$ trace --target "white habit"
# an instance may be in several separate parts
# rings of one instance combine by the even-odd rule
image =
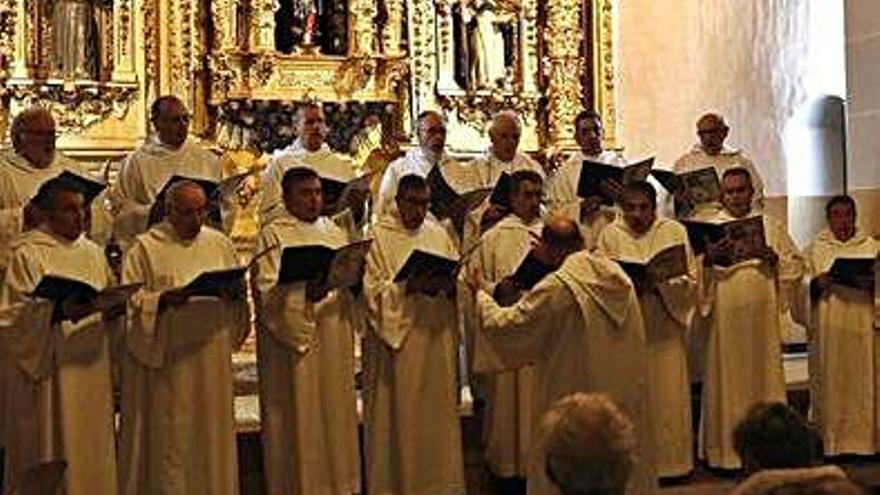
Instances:
[[[319,150],[312,152],[305,149],[298,140],[283,150],[274,154],[262,177],[261,187],[262,195],[260,206],[260,223],[266,225],[275,219],[286,214],[283,202],[281,186],[283,177],[286,171],[294,167],[307,167],[316,172],[320,177],[343,182],[347,182],[356,178],[354,165],[351,160],[343,155],[334,152],[324,143]]]
[[[531,366],[525,366],[517,370],[485,375],[485,384],[487,407],[485,412],[483,430],[486,460],[493,473],[502,477],[527,477],[529,438],[532,426],[531,409],[531,397],[534,371]],[[473,267],[481,274],[484,280],[491,284],[499,282],[505,277],[513,274],[531,249],[535,236],[539,236],[544,223],[539,219],[527,225],[517,215],[508,215],[484,234],[472,260]]]
[[[685,246],[689,271],[685,275],[671,279],[642,294],[639,298],[647,340],[648,391],[649,407],[653,414],[653,444],[659,447],[654,451],[654,461],[659,477],[684,476],[693,469],[693,441],[690,400],[690,389],[686,358],[686,333],[695,308],[697,292],[697,268],[688,243],[687,232],[681,224],[665,218],[658,218],[645,234],[637,235],[621,217],[606,228],[599,237],[597,251],[615,259],[645,263],[661,250],[678,245]]]
[[[762,401],[787,401],[781,351],[781,319],[789,304],[794,287],[805,273],[803,260],[782,223],[763,214],[766,243],[779,255],[778,266],[774,270],[761,260],[747,260],[729,267],[706,267],[703,281],[701,309],[709,319],[704,374],[700,455],[713,467],[732,469],[740,467],[740,461],[733,448],[732,431],[751,406]],[[715,218],[721,222],[734,220],[729,214],[723,212]]]
[[[835,284],[825,296],[812,303],[809,323],[811,346],[811,382],[813,386],[812,409],[814,418],[820,426],[826,455],[853,454],[873,455],[880,446],[880,409],[878,405],[878,386],[877,371],[880,364],[880,340],[874,327],[874,291],[866,291]],[[836,258],[877,258],[880,243],[861,231],[845,242],[838,241],[829,229],[823,229],[806,251],[807,281],[828,271]]]
[[[636,425],[640,459],[631,478],[632,493],[653,493],[656,485],[655,469],[645,455],[653,450],[650,432],[650,412],[647,408],[646,349],[644,329],[637,298],[630,282],[618,265],[605,257],[582,251],[569,256],[556,272],[547,276],[513,306],[504,308],[498,306],[488,293],[480,289],[476,296],[482,326],[477,336],[474,370],[487,372],[514,369],[526,364],[534,364],[535,374],[531,413],[533,422],[528,491],[532,495],[547,495],[555,492],[546,478],[540,440],[539,420],[556,400],[576,392],[606,392],[629,416]]]
[[[378,196],[375,200],[374,210],[377,218],[390,214],[396,214],[397,208],[395,201],[399,179],[407,175],[414,174],[422,177],[426,177],[435,164],[427,158],[421,149],[417,147],[410,150],[402,157],[391,162],[385,170],[380,183]],[[471,181],[469,172],[454,159],[444,153],[437,163],[439,165],[445,179],[456,191],[466,192]]]
[[[365,450],[367,493],[374,495],[445,495],[465,493],[460,423],[458,411],[459,396],[457,359],[459,341],[458,314],[454,299],[405,294],[404,283],[393,283],[393,278],[413,250],[418,249],[454,259],[458,256],[456,246],[444,228],[428,219],[415,231],[406,230],[398,219],[387,216],[374,226],[374,242],[368,257],[364,286],[368,307],[370,329],[365,338],[363,354],[364,380]]]
[[[161,189],[172,176],[176,175],[219,182],[223,173],[219,157],[213,153],[188,140],[178,149],[173,149],[163,144],[156,136],[152,136],[141,146],[125,159],[121,165],[117,179],[109,194],[114,211],[114,231],[117,241],[126,249],[134,241],[134,237],[147,230],[149,211]]]
[[[261,230],[256,249],[257,254],[275,246],[257,265],[256,285],[259,291],[260,308],[257,343],[264,460],[268,495],[349,495],[360,492],[359,458],[355,387],[354,340],[355,318],[362,313],[355,312],[353,299],[348,291],[332,291],[319,302],[307,301],[304,282],[277,286],[282,250],[292,246],[320,245],[337,248],[347,244],[347,234],[325,216],[309,224],[286,213]]]
[[[192,298],[184,305],[158,311],[159,296],[163,291],[184,286],[204,271],[238,267],[232,242],[219,231],[204,226],[194,240],[182,241],[167,222],[160,222],[136,238],[124,260],[122,283],[140,282],[146,284],[133,298],[129,309],[126,342],[127,353],[123,362],[120,449],[120,492],[128,495],[143,494],[186,495],[198,493],[217,495],[234,495],[238,493],[238,477],[234,428],[231,354],[248,329],[248,313],[245,299],[232,303],[209,297]]]
[[[99,312],[76,322],[51,323],[53,306],[50,301],[29,297],[42,277],[51,274],[85,282],[98,289],[104,289],[112,278],[102,249],[82,235],[74,242],[60,238],[40,228],[25,233],[13,240],[11,260],[0,296],[0,346],[5,349],[0,368],[7,378],[4,402],[7,421],[5,482],[8,486],[17,482],[26,469],[37,463],[59,460],[67,461],[65,495],[117,494],[115,443],[107,329]]]

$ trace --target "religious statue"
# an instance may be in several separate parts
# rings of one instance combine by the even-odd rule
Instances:
[[[493,89],[499,86],[499,82],[503,81],[506,75],[505,58],[505,44],[496,15],[496,6],[493,0],[476,0],[471,4],[473,29],[472,28],[471,47],[470,72],[473,89]]]
[[[344,55],[347,50],[347,27],[348,29],[347,0],[282,0],[275,15],[276,25],[275,37],[277,50],[286,53],[294,52],[311,55],[317,52],[329,55]]]
[[[93,9],[92,0],[54,0],[52,15],[53,47],[52,56],[52,76],[66,80],[82,79],[89,80],[95,79],[97,75],[99,55],[98,48],[98,33]]]

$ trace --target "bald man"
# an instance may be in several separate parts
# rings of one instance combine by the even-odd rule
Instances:
[[[248,309],[240,287],[226,287],[219,297],[192,297],[181,288],[205,271],[229,269],[238,266],[233,244],[223,233],[203,225],[207,200],[201,187],[191,181],[181,181],[171,187],[166,198],[167,218],[136,238],[124,260],[122,283],[144,283],[143,288],[133,297],[126,332],[126,357],[123,363],[122,416],[120,443],[120,493],[181,495],[196,493],[235,495],[238,491],[236,449],[234,429],[231,354],[244,337],[249,326]]]
[[[715,168],[719,178],[730,168],[739,167],[747,169],[751,175],[755,190],[753,206],[758,209],[762,208],[765,193],[763,180],[751,160],[741,151],[727,147],[725,143],[729,132],[729,128],[721,114],[707,113],[700,117],[696,126],[699,143],[675,162],[672,169],[678,172],[685,172],[702,169],[710,166]],[[710,207],[717,212],[721,209],[720,203],[713,203]]]
[[[469,181],[468,176],[458,162],[445,153],[447,131],[445,119],[440,113],[433,111],[424,111],[418,118],[416,122],[416,130],[419,145],[404,156],[390,163],[383,174],[375,204],[375,212],[377,217],[397,214],[397,208],[395,199],[399,180],[404,176],[412,174],[425,178],[434,166],[438,166],[446,181],[459,192],[466,192],[469,187]]]
[[[654,466],[647,457],[652,450],[646,382],[646,340],[637,294],[625,273],[613,260],[586,252],[577,224],[565,217],[557,216],[547,222],[535,253],[545,264],[559,267],[512,306],[500,307],[483,287],[483,282],[476,272],[469,273],[468,284],[475,293],[477,309],[481,324],[476,337],[474,367],[476,371],[493,372],[515,369],[525,364],[533,364],[535,370],[532,401],[533,435],[538,433],[538,421],[556,400],[575,392],[603,392],[609,394],[636,423],[636,434],[643,449],[641,460],[635,469],[634,493],[651,493],[655,486]],[[554,493],[546,477],[544,463],[534,446],[530,455],[528,493],[541,495]]]
[[[154,132],[145,143],[129,155],[121,166],[117,180],[110,192],[114,216],[114,233],[117,240],[125,250],[133,241],[135,236],[147,230],[149,212],[158,194],[170,177],[176,175],[219,182],[223,175],[218,156],[188,139],[189,114],[183,103],[176,96],[161,96],[151,106],[150,117]]]

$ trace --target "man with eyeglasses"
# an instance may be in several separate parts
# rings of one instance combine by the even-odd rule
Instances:
[[[753,206],[759,209],[763,207],[764,189],[764,183],[753,163],[741,150],[729,148],[724,144],[729,132],[729,128],[722,115],[715,113],[706,113],[697,122],[697,134],[700,141],[692,149],[677,160],[673,166],[673,170],[679,173],[697,170],[711,166],[715,168],[719,178],[729,169],[737,167],[747,169],[752,179],[755,193],[753,202]],[[719,211],[722,206],[718,202],[715,206]]]
[[[188,139],[189,117],[186,107],[176,96],[165,95],[153,101],[150,112],[154,133],[122,163],[116,183],[110,193],[114,215],[114,231],[117,240],[123,248],[129,246],[137,234],[146,231],[150,209],[169,178],[178,175],[193,179],[204,179],[217,182],[222,178],[222,168],[216,155]]]

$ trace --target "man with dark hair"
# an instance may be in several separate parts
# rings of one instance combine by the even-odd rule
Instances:
[[[577,221],[587,244],[588,250],[592,248],[600,232],[615,216],[601,206],[601,197],[595,196],[581,199],[577,194],[578,183],[584,159],[619,166],[627,164],[622,156],[615,151],[603,150],[603,131],[601,117],[594,110],[584,110],[575,117],[575,139],[580,149],[571,156],[561,167],[551,174],[547,181],[546,188],[549,209],[553,212],[563,214]]]
[[[112,276],[102,249],[84,236],[87,206],[77,183],[55,177],[42,185],[33,203],[42,211],[39,227],[20,234],[12,243],[11,261],[0,294],[0,301],[4,314],[0,326],[1,372],[7,378],[3,414],[10,421],[5,431],[7,453],[6,488],[20,482],[29,468],[48,459],[66,460],[65,493],[71,495],[117,492],[112,393],[107,335],[109,322],[124,313],[125,301],[100,306],[86,295],[70,294],[61,302],[33,296],[41,280],[48,275],[75,280],[100,290],[111,284]]]
[[[669,264],[681,263],[682,272],[665,280],[652,280],[647,276],[636,276],[632,281],[638,293],[643,321],[647,337],[649,409],[653,414],[652,430],[655,449],[654,458],[659,477],[674,477],[687,475],[693,468],[693,439],[691,423],[690,392],[686,359],[686,333],[696,305],[698,268],[689,245],[687,233],[683,226],[673,220],[657,217],[656,192],[652,185],[646,182],[634,182],[626,185],[620,203],[623,215],[605,228],[597,241],[597,251],[616,260],[646,264],[660,253],[668,249],[680,249],[680,258]]]
[[[323,106],[317,102],[306,102],[297,108],[297,119],[296,123],[297,139],[289,146],[274,153],[262,177],[262,196],[260,208],[260,221],[264,226],[276,218],[286,214],[282,195],[281,180],[287,170],[293,167],[306,167],[314,171],[322,178],[339,182],[349,182],[356,177],[354,163],[347,156],[334,152],[325,142],[328,132]],[[349,197],[340,199],[362,216],[364,203],[366,198],[361,191]]]
[[[495,372],[516,369],[527,363],[536,366],[531,413],[534,425],[556,400],[576,392],[606,392],[635,423],[635,434],[644,450],[634,468],[634,493],[651,493],[656,486],[656,474],[649,458],[652,451],[647,404],[646,340],[638,301],[632,285],[623,270],[612,260],[585,251],[578,226],[571,219],[556,216],[547,221],[540,241],[534,250],[535,256],[546,265],[559,267],[546,276],[512,306],[502,307],[495,302],[478,271],[469,272],[468,284],[475,293],[480,326],[476,336],[474,367],[477,372]],[[541,458],[533,456],[529,462],[529,493],[540,495],[552,493]]]
[[[151,121],[154,132],[141,146],[129,155],[121,165],[117,179],[109,195],[113,208],[115,238],[126,249],[133,241],[135,236],[147,230],[149,212],[158,194],[172,176],[178,175],[194,179],[205,179],[219,183],[223,173],[218,156],[188,139],[189,115],[183,103],[176,96],[166,95],[158,98],[151,106]]]
[[[473,255],[471,265],[490,286],[492,294],[504,305],[513,304],[524,288],[519,286],[510,278],[530,251],[532,244],[540,235],[544,224],[541,218],[542,178],[537,172],[530,170],[519,170],[511,174],[510,186],[510,213],[482,235],[479,246]],[[483,429],[486,461],[492,473],[501,478],[526,478],[531,431],[533,423],[529,412],[533,377],[533,367],[525,366],[520,369],[504,373],[487,374],[484,379],[487,408],[485,412]],[[476,323],[469,313],[469,334],[473,333]],[[468,350],[473,349],[472,340],[474,335],[469,335]]]
[[[378,217],[396,213],[396,192],[399,181],[403,176],[413,174],[425,178],[433,167],[440,167],[440,171],[453,188],[460,192],[465,192],[470,186],[467,172],[456,160],[448,156],[445,151],[447,130],[444,116],[435,111],[424,111],[418,117],[416,123],[416,129],[418,141],[418,147],[412,149],[404,156],[390,163],[383,174],[375,204],[375,211]]]
[[[857,228],[857,214],[855,202],[848,195],[834,196],[826,205],[827,227],[820,232],[805,251],[810,297],[810,315],[803,318],[809,325],[811,339],[811,360],[812,408],[820,426],[826,455],[854,454],[859,455],[873,455],[878,449],[877,435],[880,429],[876,412],[879,405],[877,373],[865,373],[864,370],[874,369],[880,349],[876,343],[874,286],[869,279],[867,285],[854,284],[829,273],[836,260],[843,258],[865,259],[868,263],[877,258],[880,245],[876,239]],[[870,278],[871,272],[854,275]]]
[[[313,281],[278,284],[283,249],[295,246],[326,246],[335,250],[348,243],[348,234],[322,214],[321,185],[318,174],[310,168],[294,167],[286,171],[281,182],[286,212],[260,231],[255,252],[270,251],[258,261],[254,279],[258,294],[258,349],[260,396],[263,414],[264,461],[268,493],[342,495],[361,493],[360,482],[354,373],[354,330],[359,314],[354,299],[348,290],[331,290],[325,282]]]
[[[734,430],[732,439],[736,450],[742,461],[744,470],[750,476],[732,491],[731,495],[769,495],[773,490],[788,484],[830,479],[845,480],[847,475],[837,466],[819,466],[822,459],[818,436],[798,413],[781,402],[763,402],[753,405]]]
[[[761,219],[765,245],[755,258],[729,263],[735,248],[734,240],[727,236],[715,242],[708,242],[703,260],[705,285],[703,307],[707,318],[708,336],[705,361],[701,455],[710,466],[728,469],[738,468],[741,464],[731,443],[731,431],[752,404],[762,401],[785,401],[785,386],[780,348],[782,317],[789,307],[804,272],[803,259],[781,222],[752,209],[754,192],[749,172],[742,168],[733,168],[724,172],[722,182],[724,211],[707,217],[707,221],[720,223],[757,217]]]
[[[241,344],[249,328],[249,312],[242,285],[230,284],[217,288],[217,296],[194,296],[184,287],[204,272],[235,269],[239,266],[234,245],[223,233],[204,225],[207,200],[203,188],[193,181],[182,180],[169,187],[166,194],[166,218],[135,238],[123,261],[122,282],[144,284],[131,300],[125,341],[126,355],[123,361],[120,438],[120,493],[129,495],[162,493],[170,495],[201,493],[232,495],[238,492],[236,448],[234,426],[231,353]]]
[[[455,244],[444,228],[426,216],[431,193],[423,177],[412,174],[403,176],[395,188],[398,215],[381,217],[374,227],[374,239],[367,260],[364,290],[370,323],[364,342],[364,428],[367,493],[393,495],[428,494],[464,494],[465,488],[460,423],[458,413],[458,313],[453,282],[448,277],[429,273],[396,283],[395,276],[416,249],[454,260],[458,257]]]

